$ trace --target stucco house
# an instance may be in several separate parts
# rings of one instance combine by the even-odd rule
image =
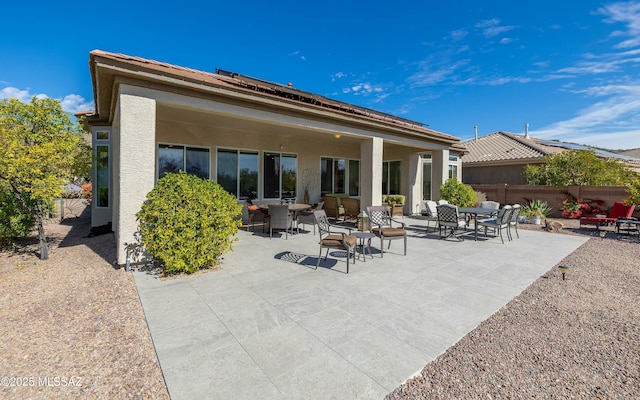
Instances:
[[[630,156],[587,146],[555,140],[542,139],[531,137],[527,132],[520,134],[499,131],[494,133],[472,139],[462,143],[468,151],[461,157],[463,166],[462,180],[467,184],[497,184],[524,185],[525,181],[522,175],[527,164],[542,164],[546,155],[556,154],[570,150],[593,150],[598,157],[609,159],[615,159],[623,162],[633,169],[640,169],[640,160]]]
[[[383,194],[402,194],[406,196],[405,214],[417,211],[424,198],[439,197],[439,185],[451,176],[461,177],[460,156],[464,151],[459,138],[429,129],[419,123],[296,89],[291,84],[282,85],[224,71],[205,72],[132,56],[96,50],[90,53],[90,66],[96,110],[85,114],[85,123],[90,127],[95,157],[93,182],[92,227],[111,223],[116,236],[118,262],[122,264],[126,258],[124,243],[132,241],[137,228],[135,214],[156,182],[164,173],[181,169],[218,182],[241,201],[254,193],[258,202],[268,202],[291,196],[301,203],[306,189],[311,203],[318,202],[325,193],[345,193],[361,199],[361,205],[379,205]]]

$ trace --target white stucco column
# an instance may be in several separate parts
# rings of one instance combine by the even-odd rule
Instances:
[[[383,140],[374,136],[373,138],[363,139],[361,143],[361,179],[360,186],[361,206],[363,210],[367,206],[376,206],[382,204],[382,175],[383,153]]]
[[[131,243],[134,239],[134,234],[137,230],[136,214],[146,198],[147,193],[153,189],[155,182],[155,144],[156,122],[156,100],[125,92],[130,89],[133,94],[136,88],[122,88],[119,96],[118,109],[120,127],[118,159],[119,167],[119,176],[114,180],[119,186],[119,209],[116,213],[118,222],[116,231],[117,259],[119,264],[124,264],[126,260],[126,253],[124,249],[124,243]]]
[[[404,213],[407,214],[419,213],[422,207],[422,156],[421,158],[422,153],[412,153],[409,157],[409,176],[407,196],[405,202]]]
[[[448,173],[449,151],[447,148],[442,150],[436,150],[432,152],[432,195],[434,200],[439,200],[441,195],[440,192],[440,187],[448,178]]]

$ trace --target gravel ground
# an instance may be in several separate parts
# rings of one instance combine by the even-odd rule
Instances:
[[[33,253],[37,246],[34,242],[23,244],[18,252],[0,252],[0,374],[0,399],[25,399],[94,398],[106,399],[145,398],[169,398],[132,276],[114,268],[107,260],[115,259],[113,234],[87,238],[90,228],[90,220],[84,214],[82,217],[65,219],[62,224],[47,224],[46,231],[51,240],[49,261],[40,261]]]
[[[567,265],[570,269],[564,281],[558,268],[553,268],[537,280],[517,297],[423,369],[420,375],[410,380],[388,395],[386,399],[478,399],[519,398],[638,399],[640,394],[640,240],[636,237],[625,237],[610,233],[603,239],[597,238],[592,230],[579,230],[575,221],[560,220],[565,226],[561,233],[590,235],[595,236],[558,264]],[[524,229],[540,229],[539,227],[523,225]]]
[[[565,281],[555,266],[521,294],[423,369],[422,373],[387,395],[388,399],[598,398],[605,399],[636,399],[640,389],[640,239],[607,234],[605,239],[597,238],[592,231],[576,229],[575,221],[564,221],[563,233],[595,236],[560,263],[571,267]],[[0,253],[0,398],[169,398],[132,277],[115,268],[107,260],[114,260],[112,234],[87,239],[89,220],[83,215],[47,225],[47,233],[52,238],[50,260],[40,262],[33,254],[37,243],[23,244],[18,251]],[[522,229],[542,229],[535,226],[522,225]]]

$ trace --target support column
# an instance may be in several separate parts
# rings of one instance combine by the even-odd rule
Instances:
[[[360,193],[361,197],[361,207],[363,210],[367,206],[376,206],[382,204],[382,174],[383,152],[383,139],[374,137],[362,140],[361,147],[361,169],[360,173],[361,177]]]
[[[124,264],[126,260],[125,243],[133,243],[134,235],[138,228],[135,215],[140,209],[148,192],[152,190],[155,184],[155,166],[156,100],[122,92],[119,97],[118,109],[120,124],[119,157],[118,161],[120,174],[114,181],[119,183],[119,210],[117,210],[117,217],[118,221],[116,234],[117,258],[119,264]],[[122,91],[128,89],[123,87]]]
[[[440,186],[448,179],[448,173],[449,151],[447,148],[442,150],[436,150],[432,152],[432,195],[434,200],[439,200],[441,196],[440,190]]]

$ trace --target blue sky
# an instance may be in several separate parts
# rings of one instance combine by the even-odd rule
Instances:
[[[65,2],[63,7],[50,2],[10,2],[3,6],[3,34],[0,38],[0,98],[15,97],[26,100],[37,94],[60,99],[68,112],[93,109],[93,96],[88,64],[89,52],[94,49],[128,54],[212,72],[219,68],[283,84],[292,83],[296,88],[425,123],[432,129],[471,140],[476,125],[481,136],[500,130],[523,134],[526,123],[532,136],[616,149],[640,148],[640,2],[547,1],[525,2],[501,1],[337,1],[311,2],[289,1],[218,1],[155,3],[116,0],[107,3]]]

